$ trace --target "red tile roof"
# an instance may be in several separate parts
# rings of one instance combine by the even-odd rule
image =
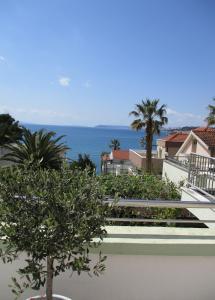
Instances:
[[[215,128],[203,127],[201,127],[194,130],[192,131],[210,148],[215,148]]]
[[[120,160],[129,160],[129,150],[113,150],[113,159]]]
[[[215,128],[211,127],[201,127],[194,129],[193,132],[215,132]]]
[[[188,133],[184,132],[178,132],[171,134],[163,138],[163,140],[168,142],[183,143],[186,139],[188,135]]]

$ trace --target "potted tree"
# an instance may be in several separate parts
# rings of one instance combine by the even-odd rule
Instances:
[[[18,297],[27,287],[38,291],[41,287],[46,286],[46,295],[44,299],[40,296],[30,298],[31,300],[36,299],[56,300],[63,299],[69,299],[61,296],[53,295],[53,278],[59,275],[66,270],[77,271],[79,275],[83,271],[98,275],[104,271],[105,267],[104,262],[106,257],[99,254],[97,262],[92,266],[89,252],[91,247],[98,247],[102,239],[106,233],[104,227],[107,210],[103,203],[104,196],[103,192],[95,175],[89,175],[87,170],[83,171],[77,170],[70,171],[68,167],[64,166],[60,170],[48,169],[35,169],[24,167],[18,167],[0,170],[0,229],[1,235],[4,235],[5,255],[10,259],[18,257],[20,253],[26,253],[25,265],[18,270],[21,279],[12,278],[13,282],[13,293]]]

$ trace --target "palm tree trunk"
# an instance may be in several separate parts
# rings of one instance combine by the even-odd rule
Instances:
[[[46,291],[46,299],[48,300],[52,300],[53,288],[53,258],[52,258],[48,256],[47,259],[47,274]]]
[[[151,126],[147,126],[146,131],[146,171],[147,173],[151,173],[152,169],[152,140],[153,136],[152,135],[152,131],[150,127]]]

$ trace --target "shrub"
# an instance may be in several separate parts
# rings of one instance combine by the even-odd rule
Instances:
[[[111,174],[99,176],[99,181],[103,189],[105,194],[109,197],[114,198],[130,198],[137,199],[154,200],[158,199],[163,200],[173,200],[180,199],[180,195],[178,191],[178,187],[173,183],[166,180],[162,180],[157,177],[153,175],[140,175],[136,176],[124,175],[116,176]],[[180,216],[185,213],[178,209],[156,208],[130,208],[116,207],[111,209],[109,217],[124,218],[139,218],[137,217],[146,218],[167,219],[169,218],[174,219]],[[145,223],[123,223],[117,223],[123,225],[145,225]],[[162,225],[166,223],[161,223]]]
[[[5,236],[4,242],[6,249],[5,254],[14,257],[18,255],[22,252],[26,253],[27,257],[25,261],[27,265],[18,270],[25,283],[19,284],[15,278],[13,280],[16,288],[12,291],[18,295],[23,292],[25,288],[39,289],[46,284],[46,292],[48,300],[52,300],[52,287],[53,277],[69,269],[76,271],[80,274],[82,270],[88,272],[91,270],[90,266],[89,248],[93,247],[98,247],[102,239],[106,233],[104,229],[106,214],[106,208],[103,203],[104,194],[98,183],[97,176],[89,175],[87,171],[72,171],[65,167],[60,170],[40,169],[35,170],[27,168],[21,168],[15,167],[0,170],[0,234]],[[100,255],[98,261],[93,268],[93,273],[97,275],[101,273],[104,269],[103,262],[105,258]],[[94,241],[95,236],[98,240]]]

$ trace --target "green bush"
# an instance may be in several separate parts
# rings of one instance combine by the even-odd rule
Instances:
[[[117,176],[111,174],[107,175],[99,175],[98,179],[103,187],[105,194],[111,197],[117,196],[123,198],[133,198],[149,200],[156,199],[170,200],[176,199],[180,199],[180,195],[178,191],[178,187],[173,183],[169,181],[159,179],[159,178],[153,175],[141,175],[137,176],[123,175]]]
[[[158,199],[163,200],[175,200],[180,199],[180,194],[178,188],[175,184],[171,182],[166,180],[162,180],[157,177],[153,175],[141,175],[137,176],[123,175],[117,176],[110,174],[108,175],[102,175],[98,177],[98,179],[106,195],[111,198],[128,198],[150,200],[154,200]],[[109,217],[128,218],[148,218],[165,219],[172,218],[170,219],[180,218],[185,215],[185,212],[180,209],[154,208],[144,208],[138,209],[132,208],[116,207],[111,210]],[[123,223],[117,223],[123,225],[144,225],[149,223]],[[165,223],[155,223],[155,225],[165,225]]]

